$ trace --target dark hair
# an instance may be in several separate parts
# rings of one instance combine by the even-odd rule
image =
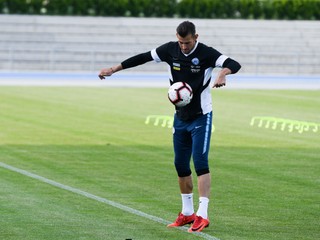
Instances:
[[[192,22],[188,21],[183,21],[185,22],[180,23],[176,30],[178,34],[182,37],[185,37],[190,34],[193,36],[195,35],[196,31],[195,26]]]

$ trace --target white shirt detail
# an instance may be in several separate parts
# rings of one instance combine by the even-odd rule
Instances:
[[[161,60],[156,51],[156,49],[152,49],[154,50],[151,50],[151,54],[153,59],[154,59],[154,61],[158,63],[162,61]]]
[[[190,55],[195,51],[197,47],[199,42],[197,41],[193,49],[187,54],[186,54],[181,51],[186,57]]]
[[[170,81],[173,81],[173,78],[171,70],[171,66],[168,64],[167,65],[167,69]]]
[[[201,96],[201,107],[203,114],[204,114],[208,113],[212,111],[212,101],[211,90],[211,86],[212,85],[208,84],[207,88],[202,91]],[[211,66],[210,68],[206,69],[205,72],[203,86],[209,81],[210,81],[213,69]]]
[[[222,67],[224,62],[224,61],[229,57],[225,55],[221,55],[216,61],[215,66],[218,67]]]

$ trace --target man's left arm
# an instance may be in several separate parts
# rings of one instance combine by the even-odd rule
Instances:
[[[218,74],[216,78],[214,83],[213,88],[219,88],[226,85],[226,75],[237,73],[240,70],[241,66],[238,62],[230,58],[226,58],[222,65],[222,69]]]

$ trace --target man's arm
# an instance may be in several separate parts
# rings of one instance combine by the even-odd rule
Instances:
[[[227,58],[224,62],[222,66],[223,68],[218,74],[218,75],[214,83],[213,88],[218,88],[226,85],[226,75],[233,74],[239,71],[241,67],[241,65],[236,61],[230,58]]]
[[[105,79],[106,76],[110,76],[114,73],[123,69],[122,65],[120,64],[109,68],[104,68],[100,71],[99,75],[98,75],[101,80]]]
[[[152,56],[150,51],[148,52],[139,54],[129,58],[122,62],[121,64],[113,66],[114,67],[106,68],[102,69],[99,74],[99,78],[102,80],[105,79],[106,76],[110,76],[114,73],[124,69],[131,68],[145,63],[153,60]]]

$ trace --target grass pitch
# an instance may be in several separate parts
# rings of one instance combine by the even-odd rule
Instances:
[[[10,165],[61,183],[119,203],[166,220],[174,220],[181,207],[180,195],[173,163],[172,136],[171,129],[143,124],[148,115],[173,115],[173,108],[166,96],[166,89],[114,88],[28,87],[0,87],[0,161]],[[214,121],[215,129],[211,141],[210,163],[212,175],[212,194],[209,212],[212,224],[203,232],[221,239],[241,239],[245,240],[268,239],[320,239],[320,193],[319,188],[320,132],[307,131],[302,133],[267,129],[249,125],[253,116],[267,116],[319,123],[320,91],[270,91],[213,89]],[[52,186],[0,167],[0,239],[108,239],[112,240],[137,239],[175,239],[204,239],[200,236],[174,229],[167,229],[165,226],[70,192]],[[197,191],[194,197],[197,209]]]

